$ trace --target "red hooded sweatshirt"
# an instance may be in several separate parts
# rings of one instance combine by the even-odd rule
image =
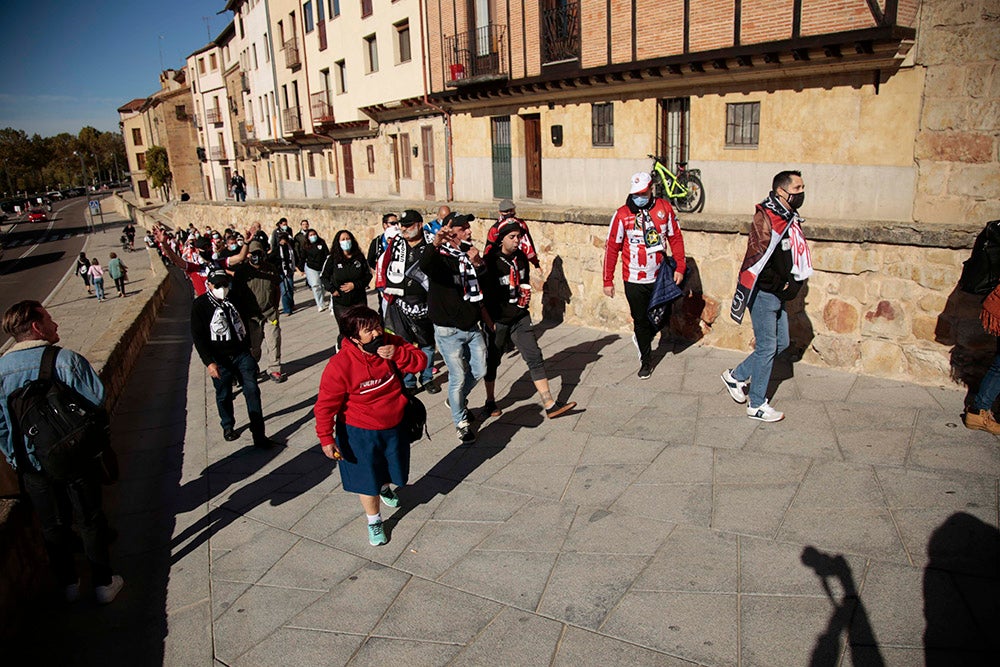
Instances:
[[[321,445],[334,444],[335,418],[339,416],[347,425],[370,430],[382,430],[395,427],[401,422],[407,400],[402,391],[402,385],[388,361],[379,356],[366,353],[345,337],[339,351],[329,361],[322,375],[317,400],[314,409],[316,431]],[[396,350],[393,359],[401,373],[417,373],[426,367],[427,359],[424,353],[400,337],[386,332],[385,343],[396,345]]]

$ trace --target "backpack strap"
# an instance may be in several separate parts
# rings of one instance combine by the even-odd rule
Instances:
[[[55,370],[56,359],[59,352],[62,348],[55,345],[48,345],[45,349],[41,358],[38,379],[41,380],[50,380],[56,375]]]

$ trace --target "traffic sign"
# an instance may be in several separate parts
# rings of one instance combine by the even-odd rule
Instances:
[[[89,201],[89,206],[92,214],[101,214],[101,203],[98,199]]]

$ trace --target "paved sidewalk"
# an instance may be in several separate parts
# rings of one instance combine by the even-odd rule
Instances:
[[[88,606],[53,614],[81,639],[68,663],[200,665],[834,665],[993,664],[1000,655],[997,601],[1000,597],[1000,534],[997,530],[1000,451],[996,437],[966,430],[960,422],[964,392],[859,376],[797,364],[777,389],[773,403],[788,416],[778,424],[751,422],[726,393],[718,375],[741,357],[729,351],[661,342],[659,362],[650,381],[638,380],[634,347],[628,338],[573,326],[540,327],[540,341],[558,397],[579,402],[576,412],[552,421],[544,419],[522,360],[506,356],[497,382],[503,416],[485,421],[476,444],[460,447],[441,394],[426,396],[431,435],[413,446],[411,478],[400,509],[385,511],[392,529],[388,545],[370,547],[358,498],[341,490],[338,471],[317,447],[311,411],[320,375],[337,336],[332,316],[316,310],[299,282],[299,311],[282,321],[286,383],[262,386],[268,432],[287,446],[267,452],[252,449],[248,432],[234,444],[223,441],[210,382],[190,346],[186,317],[190,299],[179,280],[123,399],[115,425],[123,461],[123,479],[110,493],[120,536],[115,555],[128,583],[119,600],[105,609]],[[470,403],[483,405],[481,385]]]

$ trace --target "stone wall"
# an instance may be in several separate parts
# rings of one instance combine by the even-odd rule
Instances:
[[[978,320],[979,300],[956,290],[957,278],[979,228],[972,225],[936,225],[808,220],[803,228],[811,243],[816,274],[789,309],[792,341],[805,362],[933,385],[978,379],[985,369],[984,361],[992,355],[993,339],[984,334]],[[631,331],[631,320],[620,287],[620,267],[615,272],[619,293],[614,300],[603,296],[602,261],[609,211],[561,209],[522,205],[518,211],[528,222],[541,255],[542,269],[533,276],[532,315],[625,334]],[[687,339],[718,347],[747,351],[753,343],[749,321],[738,327],[728,316],[729,304],[746,245],[747,216],[711,216],[703,214],[683,216],[684,237],[693,270],[688,282],[689,295],[675,306],[670,330]],[[260,221],[268,232],[279,217],[287,217],[294,225],[304,217],[329,241],[337,229],[349,228],[364,246],[381,230],[380,215],[412,206],[430,216],[425,202],[356,201],[348,202],[262,202],[239,205],[186,203],[173,210],[173,224],[217,227]],[[495,213],[480,205],[456,203],[451,208],[482,217],[474,223],[474,238],[482,241]]]
[[[920,124],[915,143],[915,156],[918,167],[918,186],[914,209],[914,219],[928,222],[977,221],[981,227],[986,221],[1000,218],[1000,5],[994,0],[968,0],[958,3],[948,0],[922,0],[915,62],[927,70]]]

